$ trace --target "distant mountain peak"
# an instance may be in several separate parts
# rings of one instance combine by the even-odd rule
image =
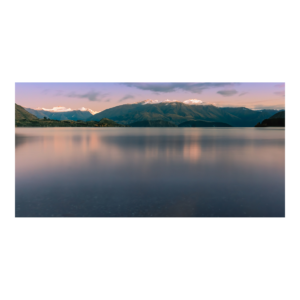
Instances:
[[[34,110],[40,110],[52,112],[63,112],[74,111],[70,108],[62,107],[63,106],[59,106],[55,107],[51,108],[53,109],[42,108],[38,108]]]
[[[61,106],[57,106],[50,109],[44,108],[36,108],[35,110],[43,111],[54,112],[67,112],[79,110],[80,111],[87,111],[91,113],[93,115],[98,113],[102,111],[95,111],[91,109],[83,107],[82,107],[78,109],[74,109],[68,108]]]
[[[202,105],[206,103],[201,100],[197,99],[187,99],[189,100],[184,100],[183,103],[193,105]]]
[[[166,105],[170,103],[183,103],[189,105],[206,105],[206,103],[201,100],[197,99],[190,99],[182,101],[174,100],[168,100],[170,99],[162,100],[156,100],[148,99],[139,102],[131,103],[134,104],[139,104],[143,105],[152,104],[156,104],[165,103]]]
[[[78,110],[83,111],[88,111],[93,115],[97,114],[98,113],[102,111],[95,111],[91,109],[83,107],[82,107]]]

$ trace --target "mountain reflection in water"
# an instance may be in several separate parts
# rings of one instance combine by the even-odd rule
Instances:
[[[79,217],[263,217],[283,217],[285,213],[285,130],[280,128],[94,128],[16,128],[16,216],[43,217],[49,216],[60,217],[68,216]]]

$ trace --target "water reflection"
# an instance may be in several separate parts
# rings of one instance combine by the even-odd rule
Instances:
[[[87,128],[17,128],[16,133],[16,216],[168,216],[284,216],[284,130],[245,128],[220,129],[202,128],[105,128],[101,129]]]
[[[26,145],[28,143],[40,141],[44,139],[43,137],[39,136],[33,136],[22,134],[16,134],[15,137],[15,146],[16,148],[22,146],[22,145]]]

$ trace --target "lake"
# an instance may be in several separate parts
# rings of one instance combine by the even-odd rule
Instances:
[[[16,186],[15,209],[15,217],[285,217],[285,128],[272,128],[267,128],[16,128],[15,169],[15,182]]]

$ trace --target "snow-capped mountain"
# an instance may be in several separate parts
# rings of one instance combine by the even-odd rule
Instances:
[[[93,115],[97,114],[98,113],[102,111],[95,111],[91,109],[83,107],[78,110],[83,111],[87,111],[91,113]]]
[[[174,103],[179,102],[177,103],[182,103],[190,105],[203,105],[206,103],[201,100],[197,99],[190,99],[182,101],[174,100],[168,100],[170,99],[162,100],[156,100],[148,99],[143,101],[132,103],[135,104],[140,104],[144,105],[149,104],[153,104],[166,103],[164,104]]]
[[[42,119],[43,118],[48,118],[54,120],[73,120],[75,121],[80,120],[85,121],[92,116],[98,112],[89,109],[83,108],[77,110],[73,110],[69,108],[61,107],[54,107],[53,109],[49,109],[41,108],[37,109],[25,108],[26,110],[38,118]]]
[[[46,111],[55,113],[58,112],[62,112],[79,111],[87,111],[91,113],[93,115],[98,113],[102,111],[95,111],[91,109],[83,107],[82,107],[78,109],[73,109],[60,106],[58,106],[50,109],[44,108],[37,108],[34,110],[42,111]]]
[[[70,108],[63,107],[61,106],[56,106],[58,107],[54,107],[50,109],[44,108],[36,108],[35,110],[43,111],[54,112],[63,112],[74,111]]]
[[[189,100],[184,100],[183,103],[191,105],[203,105],[206,103],[201,100],[195,99],[187,99]]]

